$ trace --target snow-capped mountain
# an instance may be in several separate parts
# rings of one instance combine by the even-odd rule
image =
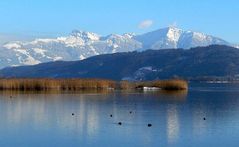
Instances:
[[[201,46],[205,46],[214,44],[233,45],[219,38],[208,35],[202,33],[190,31],[186,31],[179,29],[175,27],[167,27],[169,28],[160,29],[155,31],[140,35],[136,35],[132,33],[128,33],[121,35],[116,34],[112,34],[107,36],[101,36],[97,34],[89,32],[80,31],[74,30],[70,35],[62,37],[54,38],[35,39],[35,40],[27,42],[23,42],[17,41],[9,42],[0,47],[0,68],[8,66],[28,65],[32,65],[45,62],[60,60],[72,61],[75,60],[81,60],[95,55],[112,53],[121,52],[127,52],[136,50],[140,51],[148,49],[158,49],[181,48],[188,49],[192,47]]]
[[[206,46],[215,44],[224,45],[229,45],[231,44],[226,41],[221,39],[213,36],[198,32],[189,31],[185,31],[181,29],[174,27],[168,27],[151,32],[141,35],[135,37],[134,39],[142,43],[143,45],[143,49],[162,49],[179,48],[188,49],[193,47],[202,46]]]

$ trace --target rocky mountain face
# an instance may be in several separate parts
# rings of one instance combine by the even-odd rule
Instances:
[[[226,45],[233,45],[219,38],[208,35],[202,33],[190,31],[186,31],[173,27],[168,27],[144,34],[140,35],[136,35],[131,33],[123,34],[124,35],[113,34],[106,36],[101,36],[97,34],[89,32],[79,31],[75,30],[68,36],[61,37],[55,38],[36,39],[32,41],[26,42],[15,41],[6,43],[0,47],[0,68],[11,66],[28,65],[32,65],[46,62],[62,60],[67,61],[71,61],[80,60],[97,55],[115,53],[122,52],[141,51],[149,49],[170,49],[181,48],[188,49],[193,47],[202,46],[206,46],[215,44]]]

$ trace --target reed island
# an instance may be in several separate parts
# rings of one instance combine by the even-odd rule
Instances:
[[[115,90],[138,90],[142,89],[142,90],[146,89],[171,90],[187,90],[188,88],[188,82],[184,80],[175,79],[169,80],[164,80],[150,81],[140,82],[118,81],[109,80],[101,79],[64,79],[42,78],[38,78],[34,79],[24,78],[18,79],[20,78],[12,78],[10,79],[0,79],[0,90],[2,91],[7,90],[28,91],[47,91],[51,90],[70,91],[91,90],[102,90],[106,89]]]

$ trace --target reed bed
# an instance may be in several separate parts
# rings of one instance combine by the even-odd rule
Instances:
[[[149,87],[153,88],[151,87],[158,88],[164,90],[186,90],[188,89],[188,85],[187,81],[183,80],[175,79],[171,80],[165,80],[159,81],[161,80],[156,81],[152,81],[138,82],[130,82],[124,81],[126,82],[121,82],[121,89],[143,89],[145,87]]]
[[[178,80],[171,80],[157,81],[153,82],[153,86],[152,84],[153,87],[158,87],[164,90],[187,90],[188,88],[188,82],[184,80],[180,80],[176,79]]]
[[[118,82],[110,80],[96,79],[0,79],[0,90],[9,90],[30,91],[46,91],[53,90],[70,91],[94,90],[111,89],[129,90],[142,89],[145,87],[155,87],[164,90],[184,90],[188,89],[188,85],[186,81],[182,80],[172,80],[156,81],[140,82],[136,82],[122,81]]]
[[[99,89],[106,89],[115,88],[115,82],[110,80],[90,79],[0,79],[0,90],[12,90],[31,91],[39,91],[56,90],[75,91],[80,90]]]

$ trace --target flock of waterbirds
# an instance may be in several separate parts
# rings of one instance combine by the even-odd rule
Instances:
[[[152,127],[152,124],[150,123],[147,124],[148,127]],[[116,123],[119,125],[120,125],[124,124],[121,122]],[[113,116],[111,113],[110,115],[111,119]],[[72,117],[73,116],[76,114],[72,113]],[[128,113],[132,114],[132,111],[131,111]],[[206,120],[205,116],[203,119],[204,120]]]
[[[152,124],[150,123],[146,126],[151,127],[152,127]],[[118,122],[118,125],[122,125],[122,122]],[[113,117],[112,113],[111,115],[110,113],[110,117]],[[72,113],[72,117],[73,116],[76,114]],[[131,114],[132,114],[132,111],[128,112]]]
[[[147,124],[148,127],[152,127],[152,124],[150,123]],[[119,125],[123,125],[123,123],[121,122],[116,123]],[[112,114],[109,115],[112,119],[113,115]],[[131,114],[134,112],[130,111],[128,112]],[[72,113],[72,117],[73,116],[76,114]],[[206,117],[204,117],[203,120],[206,120]]]
[[[152,124],[150,123],[147,124],[148,127],[152,127]],[[122,122],[118,122],[118,125],[122,125]],[[74,113],[70,114],[73,116],[76,114]],[[112,113],[111,115],[110,113],[110,117],[113,117]],[[10,96],[11,100],[13,97],[14,96]],[[129,111],[130,114],[132,114],[132,111]],[[205,116],[203,119],[204,120],[206,120]]]
[[[152,123],[151,125],[150,123],[146,126],[151,127],[152,127]],[[118,125],[122,125],[122,122],[118,122]],[[132,111],[128,112],[131,114],[132,114]],[[110,116],[111,117],[113,117],[112,113]]]

